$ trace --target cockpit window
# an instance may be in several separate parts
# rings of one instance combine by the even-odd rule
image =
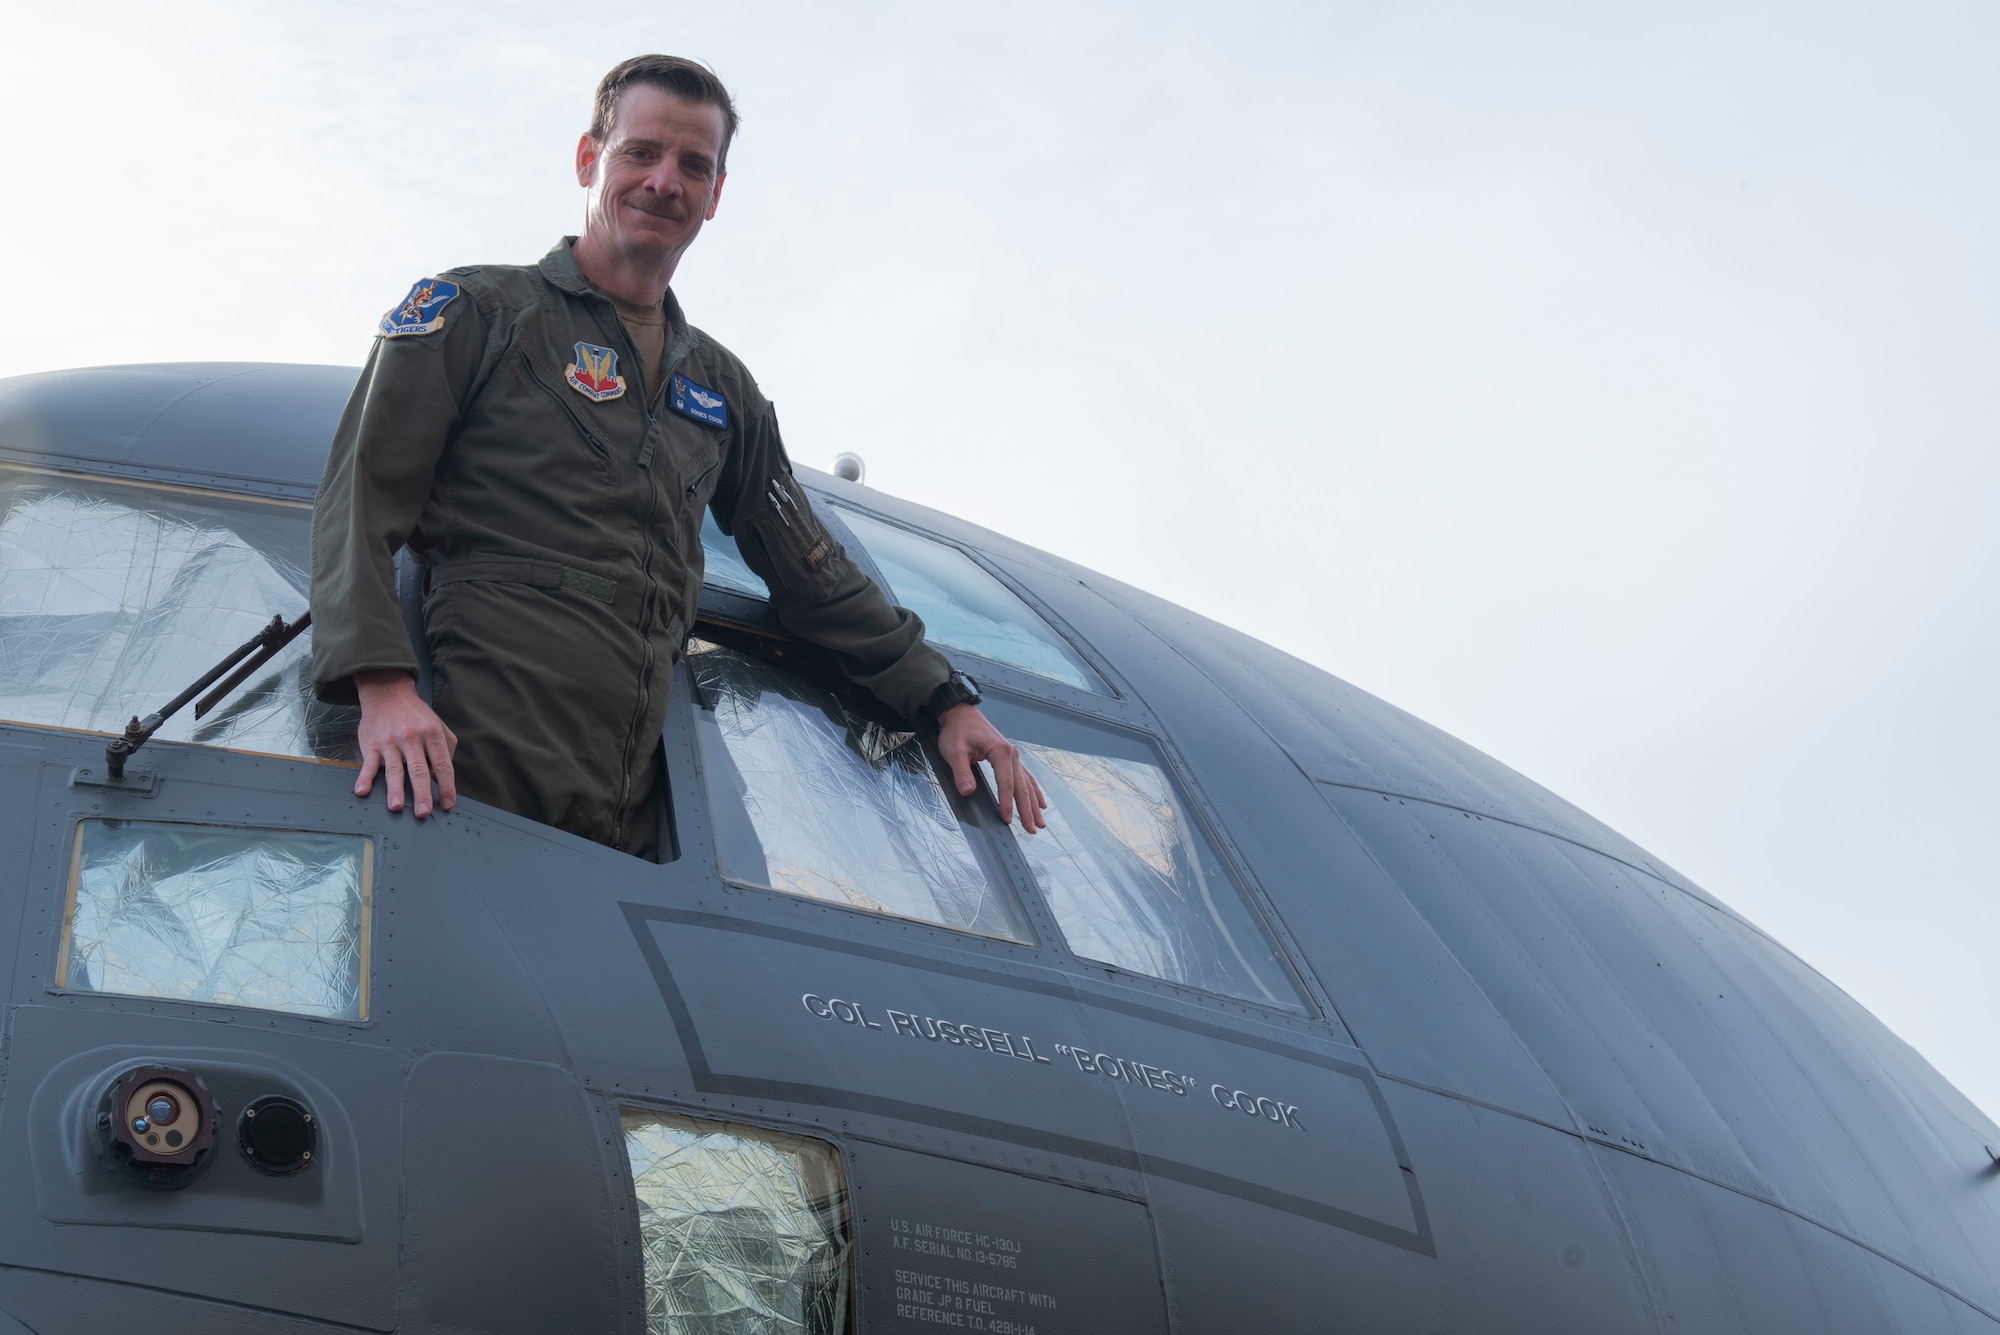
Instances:
[[[840,516],[869,553],[891,587],[891,597],[923,618],[929,640],[943,647],[960,649],[1089,691],[1104,693],[1105,685],[1053,628],[996,578],[959,550],[841,507]]]
[[[1047,829],[1017,840],[1072,951],[1083,958],[1200,989],[1291,1010],[1305,1009],[1275,947],[1197,824],[1152,744],[1131,734],[989,697],[982,708],[1019,747],[1049,801]]]
[[[111,732],[163,705],[278,614],[292,620],[307,608],[310,507],[176,487],[117,482],[0,465],[0,718],[26,723]],[[161,738],[299,756],[352,760],[358,711],[322,706],[311,696],[309,633],[296,641],[202,721],[185,709],[160,731]]]
[[[851,690],[826,688],[740,652],[697,639],[690,642],[686,660],[693,681],[699,754],[715,819],[719,868],[727,880],[996,937],[1029,940],[1023,916],[991,863],[991,854],[956,797],[946,794],[919,739],[889,715]]]
[[[734,541],[722,532],[711,514],[704,512],[701,533],[704,561],[703,583],[758,599],[769,599],[768,586],[743,560]]]
[[[636,1206],[649,1335],[838,1335],[850,1328],[852,1272],[851,1230],[838,1152],[825,1142],[747,1126],[687,1118],[627,1107],[621,1114]]]

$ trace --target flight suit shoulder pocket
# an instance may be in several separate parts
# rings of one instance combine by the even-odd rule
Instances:
[[[832,592],[845,573],[847,562],[842,549],[826,530],[808,504],[801,503],[797,481],[776,481],[754,526],[773,564],[775,576],[783,591],[798,600],[816,600]]]

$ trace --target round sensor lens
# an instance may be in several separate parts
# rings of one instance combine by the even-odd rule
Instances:
[[[215,1103],[200,1075],[190,1069],[144,1064],[127,1069],[101,1097],[95,1115],[100,1151],[115,1170],[142,1188],[174,1191],[198,1179],[213,1162],[217,1128]]]

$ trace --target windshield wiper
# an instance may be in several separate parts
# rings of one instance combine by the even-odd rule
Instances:
[[[134,715],[121,736],[106,746],[106,766],[110,780],[123,780],[126,760],[148,741],[163,724],[204,690],[215,686],[196,706],[195,717],[201,718],[260,667],[274,657],[310,625],[311,615],[309,610],[288,626],[282,615],[274,615],[269,624],[159,710],[142,720]],[[228,678],[215,685],[228,672]]]

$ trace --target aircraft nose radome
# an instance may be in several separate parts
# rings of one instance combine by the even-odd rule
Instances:
[[[1169,641],[1181,666],[1120,661],[1147,694],[1185,693],[1204,684],[1256,723],[1266,742],[1306,775],[1335,819],[1313,821],[1300,802],[1275,815],[1272,787],[1238,779],[1212,786],[1225,823],[1264,853],[1266,882],[1311,891],[1281,895],[1276,909],[1322,966],[1336,1007],[1383,1068],[1569,1126],[1589,1140],[1775,1202],[1875,1253],[1918,1267],[1986,1310],[2000,1312],[1999,1192],[1970,1197],[1962,1188],[1970,1165],[1983,1164],[1985,1116],[1874,1017],[1734,911],[1607,827],[1473,748],[1310,666],[1149,596],[1112,586],[1105,596]],[[1197,773],[1241,773],[1246,738],[1202,725],[1181,734]],[[1435,994],[1464,980],[1458,1003],[1439,1006]]]

